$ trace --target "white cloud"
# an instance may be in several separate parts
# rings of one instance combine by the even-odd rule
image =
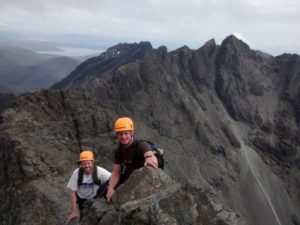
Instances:
[[[210,38],[215,38],[219,43],[227,36],[234,33],[247,43],[254,48],[264,46],[271,43],[285,43],[291,46],[295,46],[295,51],[300,52],[296,39],[300,34],[299,28],[300,24],[300,1],[296,0],[213,0],[208,1],[200,0],[187,0],[183,1],[167,0],[109,0],[83,0],[21,0],[0,0],[1,9],[0,20],[2,24],[7,24],[6,29],[30,32],[39,32],[55,34],[75,34],[107,36],[122,38],[129,40],[146,40],[164,43],[169,42],[190,45],[199,45],[191,47],[199,47]]]
[[[282,15],[287,14],[285,15],[292,14],[299,14],[300,4],[300,2],[297,0],[249,0],[249,4],[252,4],[256,8],[259,13],[266,14]]]

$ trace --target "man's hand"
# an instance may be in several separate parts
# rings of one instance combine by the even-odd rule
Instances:
[[[108,188],[106,198],[108,202],[111,202],[112,201],[112,197],[115,191],[114,189],[110,188]]]
[[[80,216],[78,210],[76,209],[77,210],[73,210],[65,223],[66,224],[68,224],[71,220],[75,219],[79,220],[80,218]]]
[[[158,168],[158,163],[157,159],[155,155],[148,155],[147,157],[146,155],[144,166],[147,167],[145,166],[150,166],[156,168]]]

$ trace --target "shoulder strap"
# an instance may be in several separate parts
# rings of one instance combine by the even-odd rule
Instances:
[[[81,167],[80,167],[78,171],[78,178],[77,183],[79,187],[82,183],[83,181],[83,171]]]
[[[94,184],[97,184],[99,187],[101,184],[101,180],[99,180],[97,172],[98,172],[97,166],[93,165],[95,166],[93,166],[92,177]],[[82,168],[79,168],[78,173],[78,186],[82,185],[83,181],[83,177],[84,173]]]
[[[101,185],[101,180],[99,180],[98,175],[98,170],[96,164],[95,166],[94,164],[92,173],[92,177],[94,184],[95,184],[99,186]]]

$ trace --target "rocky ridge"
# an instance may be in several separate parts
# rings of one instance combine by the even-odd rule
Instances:
[[[131,177],[117,190],[113,200],[114,204],[113,206],[107,203],[104,199],[96,200],[92,200],[89,205],[83,212],[87,214],[80,223],[88,225],[91,224],[105,225],[120,224],[158,224],[205,224],[218,225],[239,224],[247,225],[248,223],[234,213],[223,210],[219,208],[211,202],[201,190],[200,188],[188,183],[184,185],[177,183],[161,170],[157,170],[150,168],[143,168],[133,173]]]
[[[165,47],[155,49],[148,47],[144,50],[145,43],[141,44],[140,54],[127,56],[133,51],[125,51],[121,58],[122,63],[111,64],[106,68],[102,68],[106,61],[111,62],[112,55],[108,53],[87,61],[83,64],[60,84],[61,91],[47,90],[19,97],[13,107],[4,111],[1,117],[0,136],[0,154],[4,160],[1,166],[3,187],[0,188],[0,192],[7,197],[0,207],[1,220],[9,224],[57,224],[65,218],[69,211],[69,202],[65,185],[75,165],[79,146],[86,145],[94,147],[101,164],[106,168],[111,168],[111,158],[115,141],[111,128],[114,120],[119,116],[127,115],[133,117],[136,123],[138,137],[153,140],[165,149],[166,167],[165,172],[177,182],[183,184],[188,183],[200,189],[205,196],[225,211],[234,212],[242,221],[235,220],[236,224],[243,224],[243,220],[255,225],[295,225],[299,224],[300,205],[299,176],[299,100],[300,93],[299,56],[287,54],[273,57],[250,49],[248,45],[233,36],[228,36],[219,47],[212,39],[196,51],[185,47],[169,53]],[[118,63],[118,56],[114,55],[113,61]],[[181,198],[177,191],[173,198]],[[114,52],[119,52],[118,47],[113,47]],[[31,209],[25,206],[31,201]],[[140,44],[134,44],[134,49],[138,48]]]
[[[142,58],[148,51],[152,50],[151,44],[147,42],[142,42],[139,44],[129,44],[123,43],[107,49],[108,50],[100,55],[101,56],[91,58],[87,60],[83,63],[74,71],[70,75],[53,85],[52,88],[55,89],[80,88],[85,81],[91,80],[100,75],[108,71],[114,70],[120,66]]]

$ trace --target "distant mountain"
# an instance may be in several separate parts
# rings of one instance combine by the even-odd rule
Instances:
[[[2,112],[0,119],[0,196],[4,196],[0,205],[0,220],[5,224],[39,225],[44,224],[61,224],[69,214],[71,208],[66,186],[77,160],[80,146],[92,146],[102,167],[111,170],[114,150],[117,145],[112,123],[118,116],[129,116],[134,119],[137,138],[149,139],[164,149],[165,173],[183,186],[179,188],[168,183],[173,192],[152,194],[162,188],[156,181],[158,177],[153,172],[151,180],[147,171],[133,182],[119,187],[124,194],[115,199],[113,204],[107,205],[103,199],[97,199],[94,205],[102,208],[92,211],[85,217],[91,221],[82,223],[88,225],[101,224],[158,224],[299,225],[300,219],[300,55],[285,54],[275,57],[254,50],[231,34],[218,46],[213,39],[194,51],[185,46],[169,53],[164,45],[154,50],[148,42],[116,45],[104,53],[81,64],[67,77],[53,86],[56,90],[45,90],[19,96],[11,107]],[[105,223],[105,216],[114,217],[116,223]],[[206,220],[220,215],[225,221]],[[105,214],[103,208],[111,210],[112,214]],[[147,188],[151,196],[142,195]]]
[[[43,54],[38,54],[32,51],[25,49],[14,47],[2,46],[0,49],[0,91],[5,93],[10,92],[15,93],[30,92],[38,90],[44,88],[49,88],[51,85],[60,80],[67,75],[76,68],[76,67],[81,61],[66,57],[59,57],[51,55]]]
[[[36,64],[54,57],[56,56],[54,56],[43,54],[38,54],[30,50],[17,47],[9,46],[1,46],[0,44],[0,71],[4,68],[13,68],[16,66],[28,66]]]
[[[0,84],[0,89],[2,93],[12,93],[13,91],[9,89],[7,88],[9,87],[4,86],[6,85]]]

